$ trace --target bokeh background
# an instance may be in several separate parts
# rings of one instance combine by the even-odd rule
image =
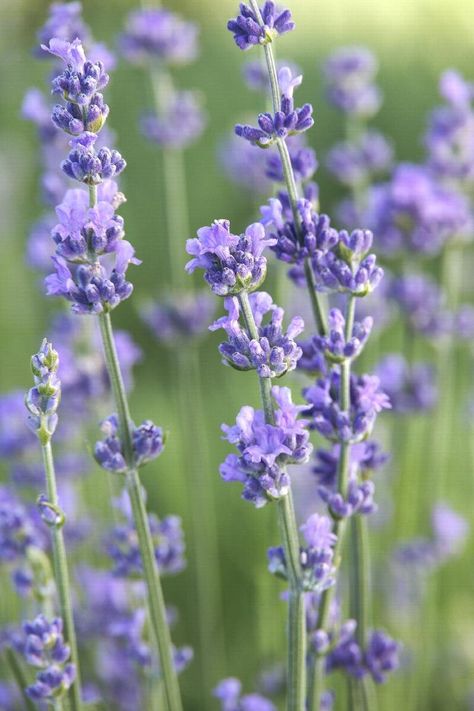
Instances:
[[[242,403],[258,403],[254,377],[220,366],[216,334],[205,335],[198,346],[179,346],[198,349],[203,406],[199,406],[196,381],[177,382],[177,350],[159,346],[138,316],[138,307],[148,298],[165,293],[169,285],[168,248],[169,242],[185,267],[184,234],[167,234],[160,151],[150,147],[138,131],[137,118],[153,99],[147,74],[121,62],[115,71],[106,97],[111,109],[109,123],[117,134],[117,145],[129,164],[121,183],[128,201],[122,208],[127,234],[143,264],[131,272],[136,292],[114,315],[115,325],[128,329],[145,352],[130,400],[135,419],[152,418],[170,432],[166,453],[144,472],[150,507],[161,515],[172,512],[182,515],[187,536],[189,566],[184,573],[165,582],[167,598],[180,610],[180,621],[174,633],[176,641],[193,645],[197,658],[182,678],[186,709],[213,709],[209,688],[224,676],[237,675],[250,690],[261,671],[281,661],[284,644],[285,603],[279,597],[284,588],[266,572],[266,548],[278,540],[273,507],[257,511],[239,498],[238,489],[220,482],[217,470],[229,447],[220,440],[220,422],[231,422]],[[374,124],[393,139],[398,160],[419,161],[423,156],[422,136],[428,111],[439,101],[437,87],[440,71],[451,66],[473,78],[474,18],[470,0],[418,0],[401,2],[357,0],[293,0],[290,4],[298,29],[278,42],[279,55],[297,62],[305,72],[299,98],[315,106],[315,126],[308,135],[321,163],[330,145],[343,136],[342,120],[325,102],[320,67],[323,57],[342,44],[367,45],[379,58],[384,105]],[[430,498],[430,465],[439,443],[433,436],[433,414],[410,418],[408,427],[390,414],[381,416],[380,435],[387,446],[397,445],[391,464],[381,475],[389,483],[381,490],[393,511],[415,506],[412,482],[426,499],[408,519],[408,531],[393,516],[388,523],[379,522],[370,529],[376,621],[405,643],[402,668],[379,693],[381,709],[443,709],[474,708],[474,606],[473,545],[431,577],[423,605],[410,613],[390,601],[390,558],[394,547],[407,538],[427,533]],[[0,3],[1,62],[0,151],[1,278],[0,283],[0,392],[30,387],[29,357],[37,348],[57,305],[39,295],[37,276],[25,265],[25,246],[29,227],[42,210],[38,194],[38,148],[35,130],[20,118],[21,101],[28,86],[44,86],[47,69],[32,56],[36,28],[45,21],[48,3],[42,0]],[[246,90],[241,77],[241,65],[249,58],[236,49],[224,25],[236,10],[232,0],[171,0],[169,8],[200,24],[201,50],[197,63],[175,71],[177,84],[201,90],[210,122],[202,138],[185,153],[191,232],[217,218],[228,217],[239,231],[259,216],[255,196],[226,180],[217,159],[218,146],[231,132],[234,123],[261,110],[262,98]],[[450,444],[447,501],[463,515],[473,521],[472,429],[464,405],[472,380],[469,347],[453,351],[455,408],[446,418]],[[200,466],[193,456],[196,435],[207,452],[204,479],[216,516],[216,546],[212,543],[204,574],[210,578],[218,603],[205,649],[201,648],[192,525],[204,512],[193,512],[192,480]],[[113,46],[127,13],[138,4],[130,0],[84,1],[84,15],[96,38]],[[85,483],[98,522],[112,521],[104,472],[98,470]],[[322,165],[318,173],[323,209],[329,213],[339,197],[339,189]],[[401,326],[395,321],[377,344],[378,353],[401,346]],[[1,589],[0,622],[10,621],[18,612],[18,603]],[[281,282],[282,265],[271,260],[268,286],[291,295]],[[182,408],[188,408],[199,427],[183,427]],[[431,359],[435,354],[427,345],[419,345],[420,353]],[[465,270],[474,262],[466,249]],[[364,366],[372,364],[376,355],[368,353]],[[291,379],[296,389],[302,381],[297,376]],[[94,443],[93,429],[85,447]]]

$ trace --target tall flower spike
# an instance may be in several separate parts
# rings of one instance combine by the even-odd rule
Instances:
[[[89,62],[79,39],[70,42],[53,38],[45,49],[65,62],[67,68],[53,79],[53,93],[61,93],[66,102],[81,107],[85,131],[71,140],[72,149],[61,167],[67,175],[88,186],[89,205],[82,226],[74,217],[68,236],[60,235],[57,252],[54,258],[56,273],[46,279],[48,294],[62,295],[72,302],[73,311],[82,314],[98,314],[105,361],[118,413],[119,439],[111,432],[112,443],[105,443],[104,461],[113,468],[116,463],[115,454],[123,448],[122,456],[126,465],[126,476],[148,595],[150,628],[154,647],[153,659],[160,667],[167,706],[178,711],[182,708],[159,572],[152,551],[153,541],[143,499],[137,466],[157,454],[161,446],[161,433],[148,423],[133,431],[122,371],[119,361],[109,312],[132,293],[132,286],[124,277],[130,262],[136,262],[132,246],[122,239],[122,226],[109,211],[102,212],[98,202],[103,196],[115,209],[122,200],[117,200],[117,191],[104,189],[104,184],[110,183],[109,178],[116,176],[125,168],[125,162],[118,152],[103,147],[96,151],[97,130],[101,129],[105,117],[100,90],[106,86],[108,77],[101,61]],[[52,458],[49,451],[45,460],[52,478]],[[91,114],[94,118],[92,127],[87,123]],[[91,219],[97,228],[87,229]],[[70,123],[65,120],[65,127],[70,130]],[[88,248],[84,254],[84,239]],[[58,503],[50,496],[52,505]]]
[[[35,385],[28,392],[26,399],[26,406],[30,414],[28,420],[29,426],[37,435],[43,445],[50,440],[56,428],[58,420],[57,411],[59,405],[61,393],[60,383],[57,376],[59,361],[58,353],[53,348],[51,343],[44,339],[40,350],[32,357],[31,364]]]

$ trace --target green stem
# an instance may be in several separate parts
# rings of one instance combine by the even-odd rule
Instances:
[[[351,520],[351,615],[357,622],[356,638],[361,648],[366,648],[369,623],[370,591],[369,548],[367,522],[365,517],[361,515],[354,515]]]
[[[36,711],[36,705],[28,696],[25,690],[29,684],[26,678],[22,667],[16,655],[12,649],[7,648],[3,650],[7,666],[8,666],[21,694],[26,711]]]
[[[181,257],[184,253],[182,249],[177,249],[189,234],[188,205],[184,154],[181,149],[164,147],[162,151],[166,216],[172,286],[182,285],[185,277],[184,266]],[[168,104],[174,90],[171,78],[165,68],[160,66],[150,68],[150,75],[156,114],[163,111]]]
[[[132,435],[132,422],[125,387],[115,344],[110,313],[104,312],[98,315],[106,366],[118,414],[120,435],[125,460],[127,464],[126,483],[131,502],[132,512],[137,534],[146,585],[150,624],[153,638],[158,655],[168,711],[181,711],[182,706],[178,682],[173,660],[171,639],[166,617],[166,612],[160,577],[155,557],[154,547],[147,514],[141,490],[141,483],[134,462]],[[89,186],[89,207],[94,207],[97,201],[97,186]]]
[[[63,531],[61,526],[52,526],[52,542],[55,578],[61,614],[63,620],[66,640],[70,647],[71,653],[71,660],[76,669],[76,678],[69,691],[69,695],[72,711],[80,711],[82,707],[81,696],[81,678],[76,636],[72,608],[70,582]],[[49,441],[42,446],[42,451],[46,482],[47,494],[49,502],[58,508],[58,500],[55,471],[51,442]]]
[[[278,519],[287,565],[289,588],[288,649],[287,668],[288,680],[287,711],[304,711],[306,695],[306,628],[304,604],[304,594],[301,583],[300,549],[298,531],[291,490],[288,495],[278,500]],[[275,419],[271,391],[271,378],[259,378],[260,393],[266,422],[274,425]],[[258,339],[258,333],[247,292],[243,291],[239,295],[239,301],[246,326],[251,339]]]
[[[193,451],[187,450],[184,453],[186,471],[192,472],[187,485],[189,498],[193,536],[195,579],[197,598],[197,620],[201,653],[197,655],[202,677],[202,686],[206,695],[214,682],[217,668],[225,668],[225,643],[222,623],[223,615],[222,587],[219,572],[219,540],[216,516],[215,499],[212,484],[209,476],[212,471],[209,461],[209,448],[202,417],[194,417],[194,412],[205,412],[203,397],[200,362],[196,344],[190,344],[185,348],[178,348],[177,358],[178,376],[179,418],[183,431],[195,444]],[[189,407],[191,397],[195,408]]]
[[[141,488],[141,483],[133,459],[131,421],[128,402],[115,345],[110,315],[109,313],[103,313],[98,316],[107,368],[118,413],[120,434],[125,458],[127,463],[126,484],[131,503],[134,522],[136,527],[146,585],[151,630],[159,658],[168,711],[181,711],[182,707],[177,677],[172,656],[172,647],[160,577],[156,561],[153,541]]]
[[[276,142],[279,153],[295,226],[300,244],[303,240],[300,225],[301,220],[297,209],[298,195],[298,190],[287,145],[283,139],[278,138]],[[304,270],[314,318],[319,334],[324,335],[326,331],[324,313],[316,287],[313,270],[310,261],[306,257],[304,265]],[[268,75],[270,82],[273,110],[275,114],[280,109],[281,96],[274,53],[271,40],[263,45]],[[256,0],[249,0],[260,27],[264,27],[264,22],[258,4]]]
[[[315,662],[310,685],[311,695],[310,699],[312,711],[319,711],[321,704],[321,699],[325,686],[325,678],[324,673],[325,661],[324,656],[317,656]],[[341,442],[337,475],[337,484],[339,493],[346,499],[349,480],[350,446],[347,442]],[[345,360],[341,365],[340,406],[342,411],[350,411],[350,386],[351,360]],[[317,627],[319,629],[326,630],[328,625],[331,605],[335,591],[335,585],[323,592],[320,604]],[[346,519],[335,520],[334,529],[337,539],[334,549],[334,565],[337,571],[341,566],[342,548],[347,526]],[[353,328],[355,309],[355,299],[354,295],[349,295],[346,310],[345,336],[347,341],[351,336]]]

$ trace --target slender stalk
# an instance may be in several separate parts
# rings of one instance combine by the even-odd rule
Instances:
[[[126,483],[131,503],[133,517],[137,533],[146,585],[150,624],[153,638],[159,659],[168,711],[181,711],[182,707],[180,692],[172,655],[172,647],[160,577],[155,557],[154,547],[147,514],[141,490],[141,483],[134,462],[130,411],[122,374],[115,344],[110,313],[104,312],[98,316],[106,365],[118,414],[120,435],[123,447],[124,458],[127,464]],[[97,201],[97,190],[95,186],[89,186],[89,206],[94,207]]]
[[[183,252],[177,247],[190,231],[188,217],[188,204],[184,154],[182,149],[163,147],[162,152],[165,200],[165,213],[166,217],[169,251],[169,257],[171,269],[171,280],[174,286],[182,284],[184,277],[183,263],[179,260]],[[158,113],[166,106],[173,91],[171,78],[164,69],[152,67],[150,71],[150,75],[155,107]]]
[[[131,503],[133,516],[137,532],[146,585],[151,630],[156,647],[158,651],[167,707],[171,711],[181,711],[182,707],[180,693],[172,656],[172,647],[160,577],[155,557],[154,547],[145,506],[141,490],[141,485],[138,473],[133,463],[133,453],[130,412],[115,345],[110,314],[103,313],[98,316],[104,350],[106,364],[119,417],[119,426],[125,459],[127,463],[126,483]]]
[[[287,705],[288,711],[304,711],[306,695],[306,628],[304,602],[304,594],[301,583],[300,549],[297,525],[292,496],[290,488],[289,494],[278,501],[278,520],[287,564],[289,589],[288,648],[288,688]],[[271,392],[271,378],[259,378],[260,393],[266,422],[273,425],[275,421]],[[258,339],[258,332],[250,305],[247,291],[239,293],[239,301],[247,329],[252,339]]]
[[[81,696],[81,679],[78,650],[72,608],[70,582],[63,531],[61,526],[52,526],[52,542],[55,578],[61,614],[65,630],[65,637],[71,651],[71,660],[76,669],[76,678],[69,691],[70,702],[72,711],[80,711],[82,707]],[[55,470],[51,442],[47,441],[42,447],[42,452],[48,499],[53,506],[58,507],[58,500]]]
[[[310,685],[310,710],[319,711],[321,704],[321,699],[324,688],[324,673],[325,661],[324,656],[318,656],[315,660],[314,668]],[[338,490],[346,499],[349,480],[350,448],[349,443],[341,442],[337,476]],[[348,411],[350,407],[350,384],[351,364],[347,359],[341,366],[340,405],[342,411]],[[358,580],[360,580],[356,594],[356,600],[361,600],[362,607],[358,607],[359,615],[364,609],[362,624],[362,630],[365,637],[367,627],[366,620],[368,581],[368,575],[366,571],[359,573],[359,565],[357,565]],[[327,629],[331,605],[335,590],[335,586],[332,587],[323,592],[321,599],[317,627],[323,630]],[[347,523],[344,519],[335,520],[334,529],[337,539],[334,551],[334,563],[336,570],[340,568],[342,549]],[[350,337],[353,328],[355,307],[355,297],[350,295],[347,302],[345,332],[346,338]],[[357,557],[358,561],[364,560],[367,566],[367,544],[359,545],[360,541],[352,544],[357,547]],[[368,697],[368,709],[374,709],[373,705]]]
[[[36,705],[28,696],[25,691],[28,685],[28,682],[26,678],[22,667],[16,655],[13,650],[6,648],[4,650],[4,654],[7,666],[8,666],[21,694],[24,705],[25,711],[36,711]]]
[[[216,674],[212,659],[223,661],[225,654],[225,646],[221,622],[222,614],[221,585],[217,563],[218,553],[218,539],[214,499],[209,484],[208,476],[209,464],[208,450],[202,419],[194,417],[189,406],[189,398],[192,392],[196,412],[203,411],[199,354],[196,347],[177,348],[177,381],[179,417],[185,433],[193,432],[196,448],[191,457],[188,449],[184,454],[186,468],[193,468],[195,474],[189,478],[187,489],[189,496],[195,559],[195,575],[197,592],[198,622],[201,653],[199,657],[202,676],[202,686],[205,690],[206,696]],[[184,151],[179,148],[163,147],[161,151],[170,276],[169,280],[172,290],[182,286],[185,275],[181,258],[183,240],[190,233],[188,200]],[[150,66],[149,72],[156,113],[160,113],[168,104],[174,90],[171,76],[164,65]]]
[[[286,142],[282,139],[278,138],[276,142],[282,164],[282,168],[292,210],[295,227],[300,241],[302,241],[299,216],[297,207],[298,197],[298,190]],[[310,261],[306,257],[304,265],[304,270],[314,318],[318,331],[322,336],[326,331],[324,313],[316,287],[313,271]],[[273,109],[275,113],[279,111],[281,98],[275,59],[271,41],[263,45],[268,74],[270,82]],[[249,0],[250,4],[260,26],[264,28],[264,22],[258,4],[256,0]]]
[[[184,454],[184,463],[186,470],[192,472],[187,485],[189,496],[194,552],[194,567],[197,603],[197,620],[201,654],[198,657],[202,679],[203,693],[207,695],[216,677],[217,667],[225,669],[225,643],[222,623],[223,617],[222,588],[218,562],[219,556],[219,540],[216,516],[215,498],[209,475],[212,471],[209,460],[209,447],[202,417],[194,417],[194,412],[200,413],[205,411],[202,386],[200,357],[196,344],[190,344],[185,348],[178,348],[177,357],[178,391],[180,422],[184,434],[192,439],[194,445],[192,454],[186,447]],[[195,407],[189,408],[190,399]]]

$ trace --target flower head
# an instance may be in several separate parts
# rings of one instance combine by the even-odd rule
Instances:
[[[201,228],[198,232],[198,237],[187,241],[186,249],[194,258],[187,263],[186,270],[191,273],[197,268],[205,269],[205,279],[210,285],[213,292],[221,296],[234,295],[243,290],[248,290],[252,291],[258,288],[265,278],[266,270],[266,258],[262,256],[265,247],[273,245],[275,240],[266,238],[264,229],[259,223],[251,224],[241,236],[233,235],[230,231],[230,223],[226,220],[216,220],[211,226]]]
[[[277,36],[293,30],[295,25],[292,20],[290,10],[286,9],[281,10],[277,9],[275,3],[271,0],[267,0],[261,8],[258,15],[254,10],[244,3],[240,3],[240,12],[237,17],[228,21],[227,26],[228,30],[232,33],[236,44],[241,50],[249,50],[253,45],[265,44],[271,41]]]

